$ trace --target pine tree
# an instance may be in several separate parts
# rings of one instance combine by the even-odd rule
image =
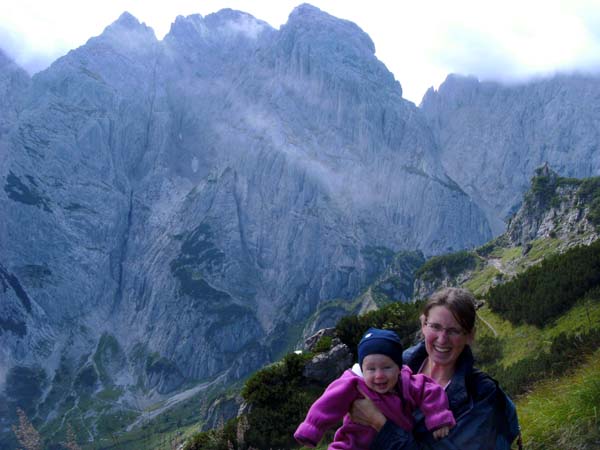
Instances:
[[[12,428],[21,446],[23,446],[24,450],[42,450],[41,439],[39,433],[31,423],[22,409],[17,408],[17,413],[19,421],[18,425],[14,425]]]
[[[66,441],[61,444],[69,450],[81,450],[81,449],[76,442],[76,436],[70,424],[67,424],[67,430]]]

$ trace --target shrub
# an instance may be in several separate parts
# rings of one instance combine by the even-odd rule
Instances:
[[[184,450],[230,450],[232,447],[237,449],[237,419],[233,419],[225,423],[222,428],[199,433],[192,437],[184,446]]]
[[[477,338],[473,347],[474,357],[478,364],[485,365],[493,364],[495,362],[503,356],[502,349],[502,343],[497,337],[486,335]]]
[[[322,336],[317,343],[313,349],[314,353],[321,353],[326,352],[330,350],[332,345],[332,337],[328,336]]]
[[[306,388],[302,372],[307,361],[311,358],[310,354],[298,354],[287,354],[282,361],[267,367],[253,374],[243,387],[242,396],[251,405],[251,409],[247,416],[248,430],[244,438],[245,442],[248,446],[259,448],[289,448],[295,445],[293,434],[298,424],[302,422],[310,406],[317,394]]]
[[[27,417],[26,413],[21,409],[17,407],[18,425],[13,426],[13,431],[17,438],[18,442],[22,445],[25,450],[42,450],[42,442],[39,433],[31,423]]]
[[[600,224],[600,177],[594,177],[592,178],[584,179],[578,192],[578,196],[580,199],[588,204],[589,208],[588,218],[592,224],[599,228]]]
[[[600,285],[600,239],[589,246],[576,247],[560,255],[556,255],[546,258],[540,265],[532,267],[509,282],[491,288],[488,293],[488,301],[491,309],[514,324],[527,323],[538,326],[544,326],[573,306],[576,301],[587,293]]]
[[[562,333],[553,339],[549,352],[541,352],[537,355],[525,358],[508,367],[494,366],[488,368],[488,372],[499,381],[500,385],[511,395],[518,395],[527,392],[535,382],[556,376],[562,376],[566,371],[575,367],[579,364],[581,357],[594,352],[600,345],[600,329],[594,329],[584,334],[578,335],[569,335]]]
[[[432,280],[438,278],[442,278],[445,270],[449,277],[455,277],[465,270],[475,269],[477,263],[477,259],[474,253],[466,251],[461,251],[451,254],[432,257],[415,272],[415,277],[420,278],[426,281]]]
[[[421,302],[411,303],[394,302],[378,310],[370,312],[360,316],[347,316],[341,319],[336,326],[336,334],[342,342],[349,346],[354,355],[356,355],[358,344],[363,334],[371,327],[394,330],[400,337],[404,347],[408,347],[413,343],[415,334],[420,328],[419,318],[422,304]]]

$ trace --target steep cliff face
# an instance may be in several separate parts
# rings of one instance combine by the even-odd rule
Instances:
[[[2,101],[0,105],[0,137],[6,133],[14,123],[20,111],[20,109],[30,85],[30,78],[28,74],[5,55],[0,48],[0,97]]]
[[[422,109],[430,123],[439,145],[443,165],[447,172],[474,200],[485,211],[496,235],[503,232],[506,221],[517,208],[522,195],[528,188],[530,179],[535,169],[547,163],[562,176],[583,178],[600,174],[600,117],[597,106],[600,99],[600,80],[597,76],[563,75],[519,85],[507,86],[492,82],[480,82],[473,78],[450,75],[437,91],[431,90],[423,98]]]
[[[29,405],[42,421],[73,410],[73,399],[110,395],[119,404],[138,409],[201,379],[237,379],[270,359],[273,344],[298,339],[288,334],[289,324],[304,321],[322,302],[336,298],[350,300],[387,266],[378,249],[418,249],[429,255],[483,243],[491,234],[482,212],[446,174],[437,157],[434,140],[420,111],[402,98],[399,84],[375,57],[373,43],[356,25],[334,18],[308,5],[301,5],[279,31],[246,14],[227,10],[208,16],[178,17],[164,41],[156,41],[153,31],[126,13],[102,33],[34,77],[16,102],[2,151],[0,209],[5,212],[0,225],[0,382],[10,406]]]

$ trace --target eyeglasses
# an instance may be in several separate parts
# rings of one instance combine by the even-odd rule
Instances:
[[[425,322],[426,326],[428,326],[431,330],[437,334],[441,334],[444,330],[445,331],[448,337],[456,337],[465,334],[465,333],[462,329],[454,328],[455,327],[446,328],[441,325],[437,323],[433,323]]]

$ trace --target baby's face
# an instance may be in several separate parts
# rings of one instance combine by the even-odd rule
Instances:
[[[372,390],[378,393],[383,394],[389,392],[396,386],[400,372],[399,366],[388,356],[381,354],[370,354],[363,359],[362,368],[363,375],[366,385]]]

